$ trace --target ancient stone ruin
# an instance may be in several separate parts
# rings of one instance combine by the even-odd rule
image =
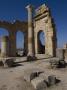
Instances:
[[[61,66],[65,67],[65,63],[64,58],[66,61],[67,57],[67,44],[65,44],[63,49],[61,48],[57,48],[57,38],[55,25],[53,17],[52,17],[50,9],[44,4],[42,5],[36,9],[34,10],[34,9],[32,5],[28,5],[26,8],[26,9],[28,12],[28,20],[27,22],[23,21],[19,21],[17,20],[13,23],[8,22],[4,21],[0,21],[0,27],[7,29],[9,33],[9,36],[4,36],[0,38],[1,40],[1,46],[0,61],[2,61],[4,65],[4,67],[10,67],[14,64],[16,63],[13,60],[15,56],[15,58],[17,57],[16,52],[16,34],[19,29],[20,29],[22,33],[23,32],[25,33],[24,40],[24,53],[26,57],[26,59],[31,61],[41,58],[47,58],[47,59],[49,58],[48,62],[52,68],[57,68]],[[47,87],[55,85],[57,83],[57,79],[56,76],[47,74],[46,76],[45,74],[41,69],[41,72],[39,68],[39,70],[35,68],[34,69],[30,69],[25,72],[27,73],[24,73],[24,80],[32,84],[33,87],[37,90],[45,90]],[[45,36],[45,46],[42,45],[40,41],[39,36],[41,32],[44,32]],[[35,12],[34,17],[33,15],[33,11],[34,13],[35,10]],[[43,68],[44,68],[45,65],[43,65]],[[29,68],[31,68],[34,66],[32,65],[33,66]],[[42,66],[42,65],[40,66],[41,68]],[[36,65],[38,65],[37,63]],[[10,72],[12,72],[11,70]]]
[[[16,56],[16,37],[17,29],[19,29],[25,33],[24,42],[25,53],[28,57],[29,55],[32,56],[37,56],[37,54],[44,54],[50,56],[56,56],[57,40],[55,26],[54,21],[51,15],[50,9],[44,4],[43,5],[39,7],[35,10],[35,14],[33,18],[33,14],[32,16],[34,10],[32,5],[28,5],[26,8],[28,12],[28,22],[15,21],[14,23],[10,23],[5,21],[0,21],[0,27],[7,29],[9,33],[9,37],[5,38],[7,37],[2,37],[1,44],[1,56],[5,56],[12,57]],[[45,45],[44,47],[46,48],[43,48],[39,41],[39,34],[43,31],[45,34]]]
[[[28,20],[27,22],[23,21],[24,22],[18,21],[16,21],[13,23],[8,22],[4,21],[0,21],[0,27],[7,29],[9,33],[9,36],[5,36],[1,37],[1,50],[0,57],[3,58],[14,57],[18,56],[16,54],[16,34],[18,30],[22,30],[20,31],[25,33],[24,40],[24,53],[28,60],[34,60],[40,56],[41,55],[42,57],[42,54],[45,58],[52,57],[65,58],[67,58],[67,45],[65,45],[63,50],[57,48],[57,39],[55,25],[54,20],[52,16],[49,8],[44,4],[42,5],[36,9],[34,10],[34,9],[32,5],[28,5],[26,8],[28,12]],[[45,36],[45,46],[42,45],[40,41],[39,36],[41,32],[44,32]],[[35,10],[35,12],[34,17],[33,15],[33,11],[34,13]]]

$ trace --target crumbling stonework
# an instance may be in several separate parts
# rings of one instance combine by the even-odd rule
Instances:
[[[33,18],[32,14],[33,16],[33,10],[34,10],[32,6],[33,5],[29,5],[26,7],[28,11],[28,22],[24,22],[16,21],[13,23],[9,23],[4,21],[0,21],[0,27],[7,29],[9,33],[9,42],[10,46],[9,51],[11,53],[9,53],[11,57],[16,56],[16,34],[18,30],[22,30],[20,31],[25,33],[24,42],[24,49],[26,53],[27,57],[28,55],[35,56],[38,54],[39,47],[38,46],[39,42],[38,44],[38,34],[41,30],[42,31],[45,33],[45,45],[43,48],[41,44],[41,49],[43,49],[44,54],[47,55],[52,56],[56,56],[57,41],[56,34],[55,26],[54,21],[51,15],[49,8],[44,4],[42,5],[35,10],[35,14]]]
[[[9,55],[9,40],[8,36],[4,36],[2,37],[1,38],[1,57],[8,57]]]
[[[49,8],[44,4],[45,5],[43,5],[37,9],[36,10],[35,16],[34,19],[34,34],[35,38],[34,36],[35,40],[35,53],[38,54],[38,48],[39,50],[38,45],[39,45],[38,40],[38,33],[42,31],[45,33],[45,50],[44,48],[45,54],[49,55],[54,56],[56,55],[57,41],[56,35],[55,26],[52,16],[51,16]]]

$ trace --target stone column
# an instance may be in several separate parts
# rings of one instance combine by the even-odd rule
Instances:
[[[28,40],[27,36],[28,38],[28,33],[24,33],[24,55],[27,56],[28,50],[28,46],[27,43],[28,45]]]
[[[28,10],[28,56],[31,55],[29,56],[33,56],[34,53],[33,48],[34,47],[33,44],[34,40],[33,42],[33,24],[32,13],[33,9],[31,5],[29,5],[25,8]]]
[[[9,55],[9,40],[8,36],[4,36],[2,37],[1,38],[1,57],[8,57]]]
[[[38,46],[38,43],[37,43],[37,32],[35,31],[35,37],[34,37],[35,38],[35,54],[37,55],[38,54],[38,48],[37,47]],[[36,30],[36,29],[35,29]]]
[[[10,32],[9,33],[10,46],[10,55],[11,57],[15,57],[16,55],[16,32],[12,31]]]

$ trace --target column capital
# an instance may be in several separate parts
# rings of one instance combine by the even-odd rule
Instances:
[[[26,6],[26,9],[29,10],[33,10],[33,5],[30,4]]]

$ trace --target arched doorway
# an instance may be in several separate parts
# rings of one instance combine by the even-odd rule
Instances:
[[[20,31],[19,30],[16,34],[16,52],[17,56],[23,56],[24,52],[24,35],[25,37],[24,32]]]
[[[38,54],[45,54],[45,35],[43,31],[41,30],[40,30],[37,35],[37,41],[38,45],[37,43],[38,47]]]

